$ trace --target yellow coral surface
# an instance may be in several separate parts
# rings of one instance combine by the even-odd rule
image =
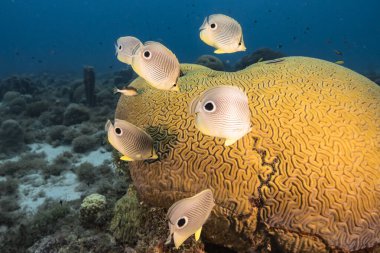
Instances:
[[[366,78],[346,68],[325,61],[303,57],[288,57],[278,61],[260,62],[238,72],[230,73],[213,71],[204,67],[187,64],[180,66],[185,75],[179,78],[180,92],[163,91],[152,88],[139,77],[131,85],[138,89],[143,89],[143,93],[135,97],[121,96],[114,117],[126,120],[145,130],[154,138],[160,160],[156,161],[139,161],[130,163],[131,176],[142,199],[152,205],[167,207],[180,198],[187,197],[207,188],[212,188],[217,204],[212,215],[228,226],[221,234],[254,236],[258,221],[272,228],[317,238],[319,244],[323,241],[327,248],[336,248],[353,251],[372,247],[380,243],[380,87]],[[204,135],[195,128],[193,116],[189,115],[188,107],[192,99],[208,88],[221,85],[232,85],[240,87],[248,94],[251,113],[252,131],[233,145],[225,148],[223,139]],[[223,238],[224,244],[234,247],[233,242],[226,242]],[[208,237],[218,242],[217,236]]]

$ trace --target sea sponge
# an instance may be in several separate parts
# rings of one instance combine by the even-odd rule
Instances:
[[[195,63],[218,71],[223,71],[224,69],[224,65],[222,61],[218,58],[214,56],[210,55],[202,55],[197,59]]]
[[[7,120],[3,121],[0,127],[0,153],[4,153],[9,154],[22,151],[25,147],[24,138],[24,130],[16,120],[8,119],[10,120]]]
[[[190,196],[206,188],[213,189],[216,205],[204,229],[204,237],[211,242],[242,250],[270,247],[275,248],[274,242],[278,242],[280,248],[294,252],[309,251],[320,247],[321,243],[328,252],[331,248],[352,251],[379,247],[380,240],[380,87],[366,78],[341,66],[326,61],[303,57],[289,57],[274,61],[266,61],[255,64],[241,71],[232,73],[218,72],[196,65],[181,65],[183,75],[178,82],[181,92],[162,91],[152,88],[140,77],[131,84],[138,89],[144,89],[144,93],[134,97],[121,96],[115,114],[115,118],[126,120],[148,132],[156,143],[159,160],[153,162],[137,161],[128,163],[133,181],[142,201],[154,206],[167,208],[179,199]],[[222,139],[204,135],[194,126],[194,116],[189,114],[188,109],[191,100],[205,90],[220,85],[232,85],[242,88],[248,95],[251,114],[252,131],[232,146],[225,147]],[[276,240],[275,236],[282,236],[282,230],[290,241],[283,245],[284,240]]]
[[[66,109],[63,116],[64,116],[64,124],[67,125],[71,125],[78,124],[82,122],[90,119],[90,114],[87,108],[78,104],[70,104]]]
[[[80,215],[82,224],[86,224],[93,223],[98,218],[101,213],[105,208],[107,203],[106,198],[105,196],[95,193],[84,198],[80,207]]]

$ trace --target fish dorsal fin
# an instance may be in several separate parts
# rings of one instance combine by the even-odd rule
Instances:
[[[195,240],[198,241],[200,237],[202,229],[202,225],[195,233],[194,236],[195,234]]]

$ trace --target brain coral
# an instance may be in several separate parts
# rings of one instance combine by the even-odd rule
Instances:
[[[179,80],[180,92],[169,92],[151,88],[139,77],[131,85],[145,92],[135,97],[121,96],[114,117],[126,120],[146,130],[154,138],[160,160],[152,162],[142,161],[130,163],[131,176],[142,199],[151,205],[168,207],[176,200],[189,196],[206,188],[212,188],[217,203],[212,216],[205,227],[205,236],[210,240],[242,251],[249,241],[251,248],[269,242],[283,250],[299,252],[328,251],[332,249],[352,251],[379,247],[380,240],[380,87],[364,77],[341,66],[321,60],[302,57],[290,57],[275,61],[260,62],[241,71],[232,73],[218,72],[196,65],[181,65],[184,75]],[[232,146],[224,147],[222,139],[203,135],[194,127],[194,117],[188,114],[188,106],[192,99],[207,88],[220,85],[232,85],[240,87],[248,94],[253,128],[251,132]],[[263,236],[258,240],[260,227],[264,227]]]

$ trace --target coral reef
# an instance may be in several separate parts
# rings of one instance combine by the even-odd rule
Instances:
[[[211,188],[215,195],[216,205],[204,229],[203,237],[213,243],[227,246],[237,250],[247,250],[258,251],[265,248],[277,248],[298,252],[317,250],[358,251],[380,246],[380,189],[378,185],[380,178],[379,165],[380,87],[366,78],[341,66],[325,61],[303,57],[289,57],[276,61],[266,61],[255,64],[241,71],[231,73],[217,72],[197,65],[182,65],[181,69],[184,74],[178,81],[181,92],[169,94],[165,91],[153,90],[139,77],[131,85],[146,92],[132,99],[121,96],[114,117],[126,120],[148,132],[157,144],[158,161],[152,162],[137,161],[127,164],[141,201],[151,206],[167,208],[177,200],[189,196],[206,188]],[[234,145],[227,147],[223,146],[223,139],[203,135],[195,128],[194,119],[187,111],[190,101],[204,90],[219,85],[235,85],[245,90],[250,100],[252,131]],[[274,235],[283,236],[281,231],[285,231],[288,242],[272,239]]]
[[[218,58],[214,56],[210,55],[202,55],[197,59],[195,63],[209,68],[215,70],[219,71],[223,71],[224,69],[224,65],[222,61]]]
[[[70,104],[65,111],[63,115],[64,117],[64,119],[63,120],[65,125],[72,125],[81,123],[90,119],[90,115],[89,110],[85,107],[78,104]]]
[[[79,180],[85,182],[86,184],[90,184],[95,182],[96,178],[95,166],[90,163],[86,162],[78,166],[75,171]]]
[[[26,109],[26,114],[31,117],[37,117],[41,115],[41,114],[49,109],[49,103],[45,101],[38,101],[28,104],[27,108]]]
[[[45,236],[50,234],[60,228],[63,224],[71,222],[73,225],[74,223],[70,215],[72,211],[71,210],[68,204],[48,201],[38,210],[38,212],[29,219],[23,220],[14,228],[8,231],[5,235],[2,241],[2,252],[25,252],[27,248],[33,245],[37,241]]]
[[[235,70],[241,70],[251,65],[260,61],[264,61],[273,60],[279,58],[285,57],[286,56],[282,53],[277,51],[275,51],[269,48],[262,48],[255,51],[250,55],[245,56],[238,61],[235,65]]]
[[[94,193],[84,198],[80,207],[80,211],[81,223],[85,225],[91,224],[95,222],[99,217],[101,213],[105,208],[107,203],[106,198],[106,197],[100,194]]]
[[[21,157],[16,161],[7,161],[3,163],[0,164],[0,176],[15,176],[19,177],[23,176],[31,171],[36,170],[43,170],[47,165],[47,163],[45,159],[45,154],[41,153],[28,153],[21,155]]]
[[[8,154],[20,152],[25,148],[24,137],[24,130],[16,120],[9,119],[2,122],[0,128],[0,153],[4,153]]]
[[[30,78],[14,76],[10,77],[0,81],[0,98],[2,98],[5,93],[11,91],[16,91],[22,94],[33,94],[38,91],[37,86]]]
[[[120,242],[127,245],[134,246],[134,250],[138,253],[153,252],[172,253],[170,252],[195,253],[200,253],[204,252],[204,246],[201,241],[195,242],[192,236],[178,251],[174,249],[173,245],[164,245],[168,235],[168,225],[165,218],[166,214],[165,210],[161,208],[151,208],[138,200],[136,191],[133,186],[130,186],[126,195],[117,201],[114,211],[114,216],[111,222],[110,229],[113,233],[114,237]]]
[[[81,135],[72,140],[72,145],[73,151],[77,153],[85,153],[92,150],[96,149],[98,146],[94,137],[86,135]]]

